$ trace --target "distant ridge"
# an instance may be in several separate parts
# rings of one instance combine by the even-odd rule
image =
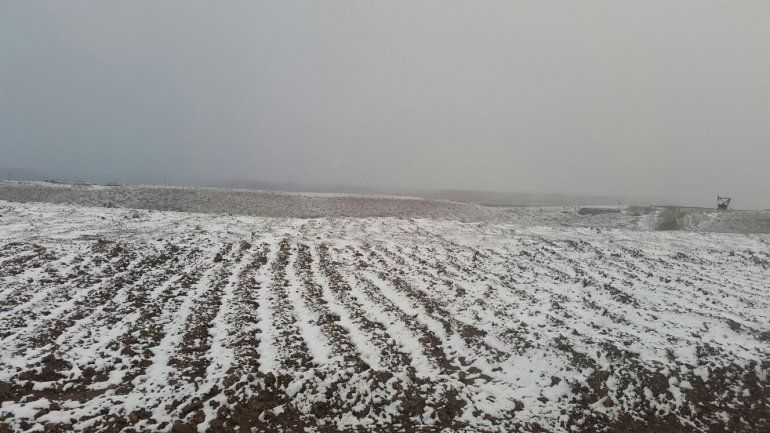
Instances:
[[[594,195],[579,195],[555,193],[535,193],[450,189],[390,188],[327,184],[280,182],[275,182],[240,179],[234,179],[211,184],[210,186],[221,188],[297,192],[367,194],[416,197],[439,200],[445,200],[478,204],[489,206],[582,206],[586,205],[603,206],[612,206],[634,204],[661,204],[668,205],[672,204],[659,199]]]
[[[21,168],[9,167],[0,167],[0,180],[20,180],[24,181],[37,180],[43,180],[47,176],[40,172],[33,170]]]

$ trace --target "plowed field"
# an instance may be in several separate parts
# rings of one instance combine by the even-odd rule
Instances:
[[[768,432],[770,421],[770,235],[670,232],[386,218],[268,218],[0,202],[0,431],[213,431],[542,432],[648,431],[663,432]]]

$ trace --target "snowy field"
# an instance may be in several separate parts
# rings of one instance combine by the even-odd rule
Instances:
[[[741,213],[676,214],[686,230],[654,231],[659,211],[597,211],[578,216],[573,208],[490,209],[447,202],[371,199],[420,218],[330,216],[303,218],[203,214],[0,201],[0,431],[332,432],[337,431],[415,432],[770,432],[770,235],[756,229],[714,233]],[[755,213],[752,218],[762,227],[767,214]]]
[[[453,201],[371,195],[292,193],[283,192],[190,187],[173,187],[130,185],[115,186],[64,184],[45,182],[14,182],[0,181],[0,200],[19,202],[39,202],[104,207],[118,207],[186,212],[293,218],[346,217],[366,218],[379,217],[444,219],[465,222],[480,222],[557,227],[578,227],[617,228],[637,230],[669,230],[673,228],[701,232],[732,233],[770,233],[770,210],[722,212],[703,208],[621,207],[592,207],[582,208],[574,206],[546,207],[496,207]]]

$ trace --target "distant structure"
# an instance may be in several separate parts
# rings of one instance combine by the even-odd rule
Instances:
[[[722,210],[726,210],[728,209],[730,205],[731,199],[730,197],[723,197],[718,195],[717,198],[717,209]]]

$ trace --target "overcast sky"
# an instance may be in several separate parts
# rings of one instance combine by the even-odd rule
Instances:
[[[98,180],[212,182],[235,178],[398,187],[454,188],[660,197],[688,204],[712,205],[717,192],[733,195],[740,207],[770,208],[770,1],[316,1],[72,1],[0,0],[0,166],[38,170],[52,176]]]

